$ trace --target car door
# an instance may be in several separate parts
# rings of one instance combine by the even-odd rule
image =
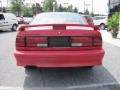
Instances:
[[[8,28],[8,23],[5,19],[5,18],[4,14],[0,14],[0,30],[7,30]]]

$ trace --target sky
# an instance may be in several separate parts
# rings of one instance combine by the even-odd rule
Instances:
[[[85,7],[88,8],[88,9],[91,13],[92,7],[92,0],[57,0],[57,2],[63,4],[63,6],[66,6],[71,4],[74,6],[72,7],[77,7],[79,10],[79,12],[83,12],[84,10],[84,2],[89,5]],[[93,0],[93,9],[94,13],[99,14],[107,14],[108,12],[108,8],[107,3],[108,5],[108,0]],[[37,3],[35,2],[41,3],[42,0],[25,0],[26,3]],[[5,6],[7,6],[7,0],[0,0],[2,1],[2,5]],[[64,3],[68,3],[69,4],[64,4]]]

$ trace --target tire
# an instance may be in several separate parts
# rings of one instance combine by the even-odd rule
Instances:
[[[100,30],[105,30],[105,24],[100,24]]]
[[[27,70],[31,70],[37,68],[33,66],[25,66],[24,68]]]
[[[13,24],[12,29],[12,31],[16,31],[17,29],[17,25],[15,24]]]
[[[87,69],[91,69],[95,66],[86,66],[88,67],[84,67]]]

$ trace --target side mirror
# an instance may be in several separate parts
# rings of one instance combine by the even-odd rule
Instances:
[[[100,30],[98,26],[96,25],[94,25],[94,30]]]

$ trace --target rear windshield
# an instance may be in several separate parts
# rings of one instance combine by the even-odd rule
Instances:
[[[107,17],[95,17],[92,19],[97,20],[105,19]]]
[[[54,13],[56,12],[52,13],[45,13],[39,14],[36,16],[35,17],[33,21],[31,22],[32,26],[34,24],[81,24],[88,25],[88,24],[84,18],[84,17],[78,14],[74,13],[72,13],[58,12]]]
[[[5,19],[3,14],[0,14],[0,20],[5,20]]]

